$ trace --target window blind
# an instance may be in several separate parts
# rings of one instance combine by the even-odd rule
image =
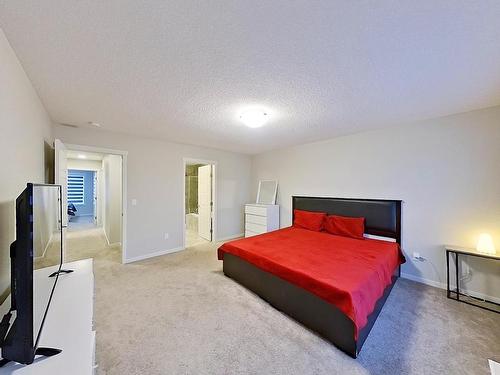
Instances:
[[[84,177],[82,174],[72,173],[68,173],[68,190],[67,195],[68,203],[79,204],[85,204],[84,197]]]

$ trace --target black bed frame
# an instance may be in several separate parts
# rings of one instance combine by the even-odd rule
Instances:
[[[354,339],[355,326],[351,319],[336,307],[304,289],[261,269],[234,255],[224,253],[223,268],[224,274],[246,287],[274,306],[305,326],[318,333],[355,359],[362,347],[400,273],[399,267],[393,276],[391,284],[387,286],[382,297],[377,302],[374,310],[368,317],[368,323],[359,331],[357,340]],[[324,212],[343,216],[360,217],[365,217],[365,233],[395,239],[397,243],[401,245],[401,200],[358,199],[292,196],[292,216],[295,209]]]

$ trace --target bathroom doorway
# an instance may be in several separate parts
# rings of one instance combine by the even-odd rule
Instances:
[[[184,164],[184,220],[185,224],[184,243],[185,247],[191,247],[213,241],[215,230],[215,204],[214,200],[215,180],[215,163],[206,161],[185,159]]]

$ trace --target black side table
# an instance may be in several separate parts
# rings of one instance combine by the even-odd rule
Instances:
[[[448,298],[484,309],[498,313],[500,313],[500,304],[491,301],[483,300],[461,293],[460,294],[459,277],[459,255],[474,256],[499,261],[500,259],[500,254],[487,254],[479,252],[475,249],[456,246],[447,245],[445,246],[446,254],[447,276],[447,298]],[[456,289],[452,290],[450,287],[450,268],[449,263],[450,253],[453,253],[455,257],[455,267]],[[452,296],[453,293],[456,296]],[[461,296],[466,298],[460,298]]]

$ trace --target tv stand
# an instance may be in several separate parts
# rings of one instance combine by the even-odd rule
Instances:
[[[87,259],[64,264],[64,266],[75,271],[66,276],[59,278],[39,342],[39,346],[36,352],[37,356],[32,364],[26,365],[14,362],[6,363],[0,370],[0,375],[52,375],[56,374],[91,375],[95,374],[95,334],[93,326],[94,280],[92,259]],[[49,279],[49,275],[59,270],[59,265],[36,270],[33,274],[34,280],[34,287],[38,289],[40,293],[49,293],[55,279]],[[0,309],[0,319],[10,308],[10,299],[7,299]],[[43,314],[41,307],[37,314]]]
[[[74,270],[68,270],[62,269],[60,270],[52,273],[47,277],[54,277],[61,274],[68,274],[74,272]]]
[[[44,347],[40,347],[36,349],[35,354],[36,355],[40,355],[46,357],[50,357],[58,354],[62,352],[62,350],[60,349]],[[5,359],[1,359],[0,362],[0,368],[12,361]]]
[[[39,355],[47,357],[50,357],[58,354],[62,352],[62,350],[60,349],[44,347],[40,347],[36,349],[35,354],[35,355]]]

